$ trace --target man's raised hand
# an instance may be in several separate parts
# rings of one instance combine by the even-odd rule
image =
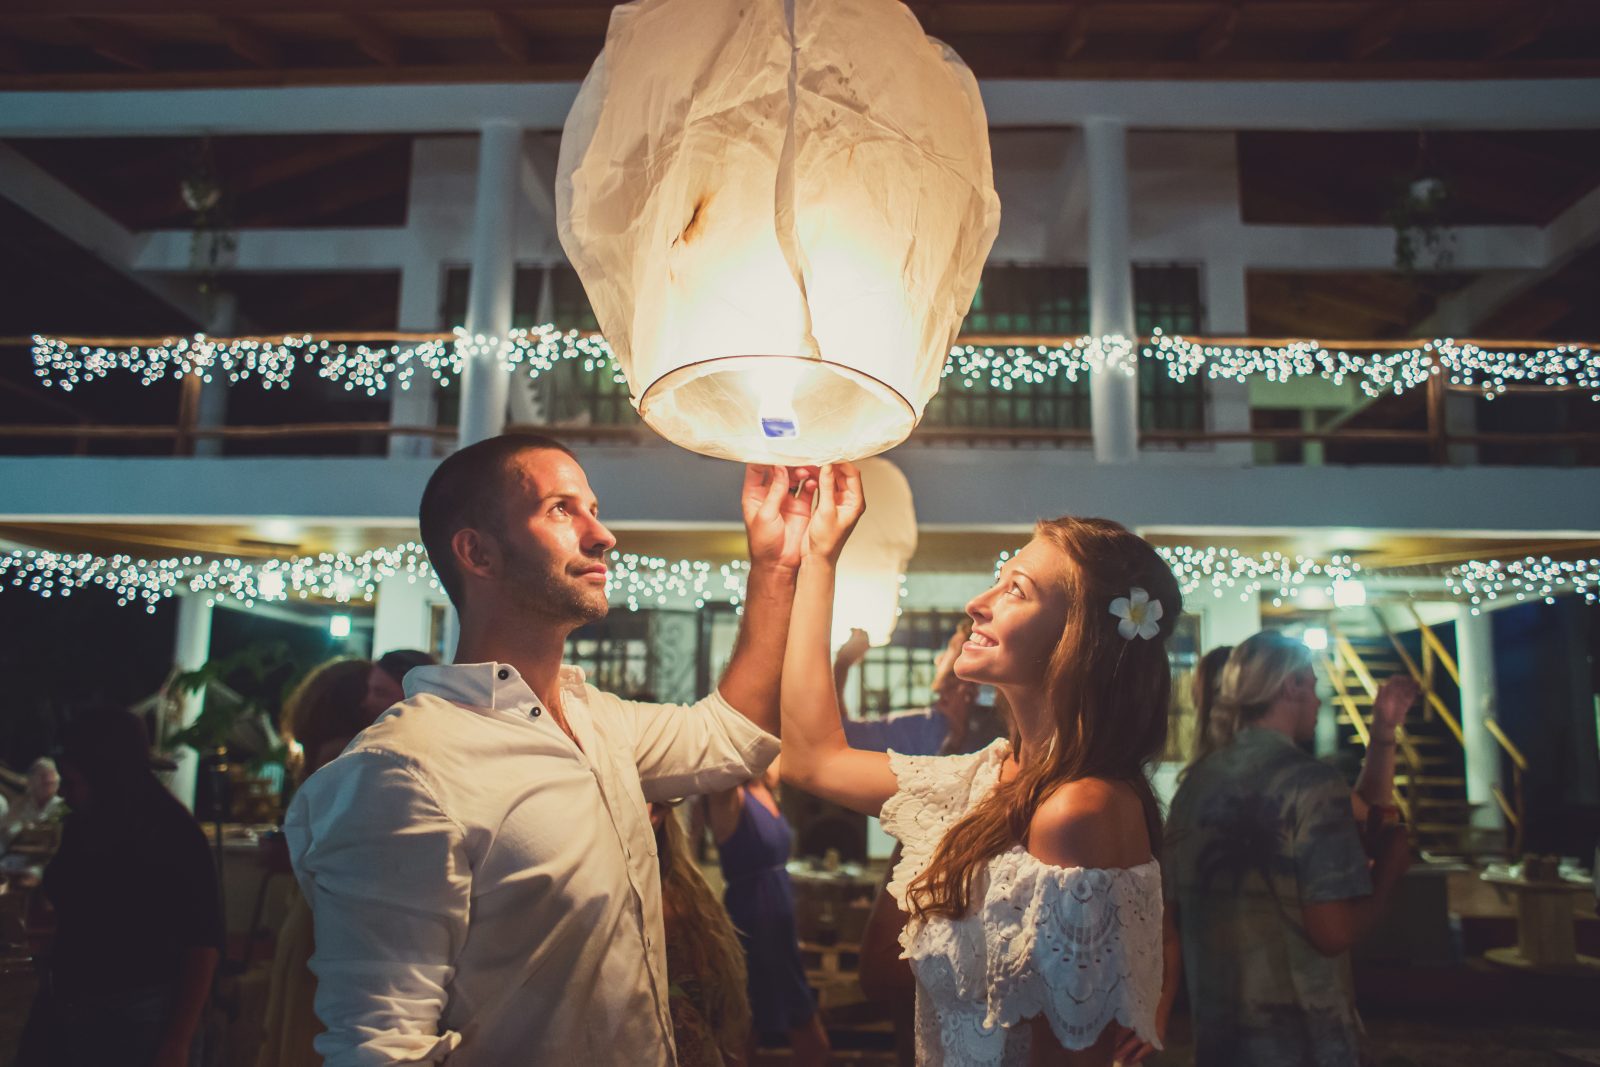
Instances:
[[[751,566],[770,565],[793,569],[798,567],[804,551],[807,525],[810,519],[812,498],[816,488],[816,469],[807,467],[790,469],[776,466],[747,465],[741,499],[743,516],[747,531]],[[790,491],[799,486],[798,495]]]

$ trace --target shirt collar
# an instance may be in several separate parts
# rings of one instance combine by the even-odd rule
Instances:
[[[475,663],[471,664],[442,664],[417,667],[407,673],[402,684],[407,700],[424,693],[466,706],[494,710],[502,710],[542,703],[523,680],[516,668],[504,663]],[[563,689],[580,689],[585,681],[585,673],[580,667],[564,664],[559,669],[558,681]]]

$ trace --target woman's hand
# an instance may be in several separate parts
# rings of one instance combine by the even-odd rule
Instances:
[[[846,541],[866,509],[860,474],[853,464],[843,462],[822,466],[818,476],[818,485],[806,534],[806,557],[824,559],[830,563],[836,562]]]

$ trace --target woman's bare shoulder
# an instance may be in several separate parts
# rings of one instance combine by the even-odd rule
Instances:
[[[1085,778],[1067,782],[1056,788],[1037,808],[1030,823],[1028,851],[1043,862],[1063,867],[1115,868],[1138,866],[1152,858],[1144,808],[1137,792],[1127,783],[1097,778]]]

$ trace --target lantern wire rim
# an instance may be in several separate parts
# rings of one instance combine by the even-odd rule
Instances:
[[[704,359],[680,365],[660,376],[647,387],[635,405],[641,417],[653,430],[671,439],[658,424],[652,409],[662,397],[690,381],[713,374],[722,369],[732,369],[742,364],[769,364],[776,360],[801,363],[820,368],[826,368],[892,407],[903,410],[907,436],[921,420],[918,410],[901,391],[876,377],[855,367],[823,358],[803,355],[746,353]],[[684,448],[716,458],[733,458],[727,452],[680,443]],[[894,446],[890,444],[860,454],[859,458],[878,453]],[[905,435],[900,435],[895,443],[903,441]]]

